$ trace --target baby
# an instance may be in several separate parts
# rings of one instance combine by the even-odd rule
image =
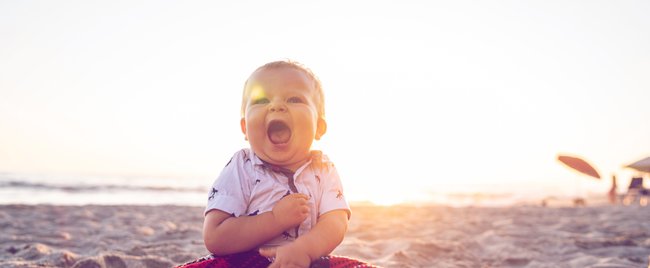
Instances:
[[[212,253],[219,256],[259,250],[259,254],[273,260],[272,267],[308,267],[310,263],[332,252],[343,239],[351,212],[343,193],[341,182],[335,167],[320,151],[311,151],[312,142],[319,139],[326,133],[327,125],[324,116],[324,98],[320,82],[311,71],[292,61],[278,61],[265,64],[254,71],[245,83],[242,104],[241,130],[251,147],[236,152],[212,186],[205,212],[203,235],[206,248]]]

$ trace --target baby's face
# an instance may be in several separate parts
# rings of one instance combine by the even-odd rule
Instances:
[[[300,71],[290,68],[274,68],[257,71],[249,79],[247,85],[248,98],[244,116],[241,120],[241,127],[253,150],[261,159],[272,164],[295,170],[310,159],[310,150],[313,140],[324,134],[326,128],[325,121],[319,118],[315,101],[315,97],[317,93],[312,80]]]

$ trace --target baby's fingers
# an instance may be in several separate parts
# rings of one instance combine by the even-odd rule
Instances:
[[[261,255],[268,258],[275,258],[277,250],[277,247],[268,247],[264,248],[259,248],[258,252]]]
[[[286,197],[288,197],[295,198],[299,200],[309,200],[309,196],[301,193],[293,193],[295,194],[291,194]]]
[[[303,214],[309,214],[309,207],[307,206],[302,206],[300,212]]]

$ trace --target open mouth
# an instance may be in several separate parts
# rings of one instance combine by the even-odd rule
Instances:
[[[284,122],[275,120],[277,121],[271,121],[268,126],[267,133],[269,140],[274,144],[285,144],[290,140],[291,136],[291,130],[288,125]]]

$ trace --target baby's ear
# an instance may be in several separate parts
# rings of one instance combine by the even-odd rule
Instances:
[[[246,128],[246,123],[245,118],[242,117],[240,121],[240,124],[241,130],[245,137],[245,140],[248,140]]]
[[[326,133],[327,128],[327,124],[324,118],[319,117],[317,123],[317,127],[315,135],[315,139],[318,140]]]

